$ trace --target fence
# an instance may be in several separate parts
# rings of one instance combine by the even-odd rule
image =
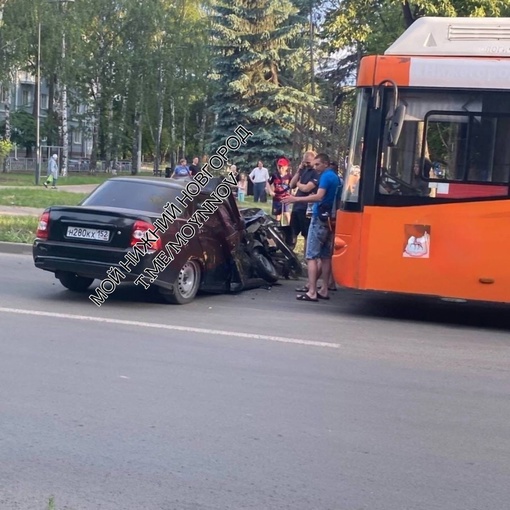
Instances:
[[[35,172],[36,166],[36,158],[20,158],[8,157],[6,160],[5,171],[10,172],[21,173],[26,172],[28,173]],[[90,160],[82,158],[84,159],[69,159],[67,165],[67,169],[69,173],[91,172],[90,167]],[[97,161],[94,173],[104,173],[111,172],[109,162],[101,160],[102,161]],[[117,172],[131,172],[131,161],[117,161]],[[47,158],[43,158],[41,162],[41,173],[45,174],[48,161]]]

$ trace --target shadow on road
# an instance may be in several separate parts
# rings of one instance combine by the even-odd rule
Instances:
[[[487,303],[481,303],[469,302],[463,303],[444,301],[437,298],[405,296],[401,295],[368,293],[348,290],[339,292],[344,295],[346,303],[342,306],[343,312],[352,316],[384,318],[394,320],[398,320],[477,327],[501,330],[510,330],[510,306]]]
[[[304,303],[296,300],[295,286],[305,282],[284,281],[271,287],[244,291],[238,294],[199,294],[192,303],[184,306],[184,310],[198,313],[211,307],[225,307],[239,314],[245,313],[256,314],[262,318],[265,313],[273,315],[275,308],[294,318],[298,316],[301,321],[316,321],[323,317],[329,320],[350,318],[369,319],[385,319],[393,321],[404,321],[431,325],[438,324],[510,331],[510,306],[498,305],[487,303],[462,303],[448,302],[435,298],[417,297],[389,294],[372,293],[341,289],[330,293],[331,299],[317,303]],[[148,290],[141,289],[133,284],[121,284],[102,306],[129,308],[149,305],[168,309],[168,313],[177,313],[182,306],[166,304],[153,287]],[[46,285],[39,287],[38,298],[44,301],[55,302],[61,311],[63,303],[73,303],[84,307],[83,313],[89,314],[98,309],[88,298],[94,287],[83,293],[76,293],[65,290],[55,281],[49,289]],[[32,296],[34,292],[33,286],[31,292]]]

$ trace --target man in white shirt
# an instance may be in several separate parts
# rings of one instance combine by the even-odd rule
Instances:
[[[267,202],[267,196],[266,192],[268,184],[269,178],[269,174],[267,168],[263,167],[263,163],[260,159],[257,166],[250,172],[249,177],[253,184],[254,202]]]

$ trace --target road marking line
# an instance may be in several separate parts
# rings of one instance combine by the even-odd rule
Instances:
[[[251,339],[303,345],[317,347],[323,347],[336,349],[340,348],[340,344],[284,337],[220,330],[182,326],[118,319],[97,317],[41,311],[12,308],[0,307],[0,312],[15,314],[40,316],[94,322],[115,324],[177,331],[190,332],[211,335],[237,337]]]

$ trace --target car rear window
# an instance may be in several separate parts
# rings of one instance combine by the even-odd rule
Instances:
[[[161,213],[166,203],[171,202],[176,203],[176,198],[181,194],[180,190],[155,183],[145,183],[138,181],[131,181],[117,180],[113,179],[105,182],[100,186],[88,197],[80,205],[89,206],[105,206],[136,210],[157,213]]]

